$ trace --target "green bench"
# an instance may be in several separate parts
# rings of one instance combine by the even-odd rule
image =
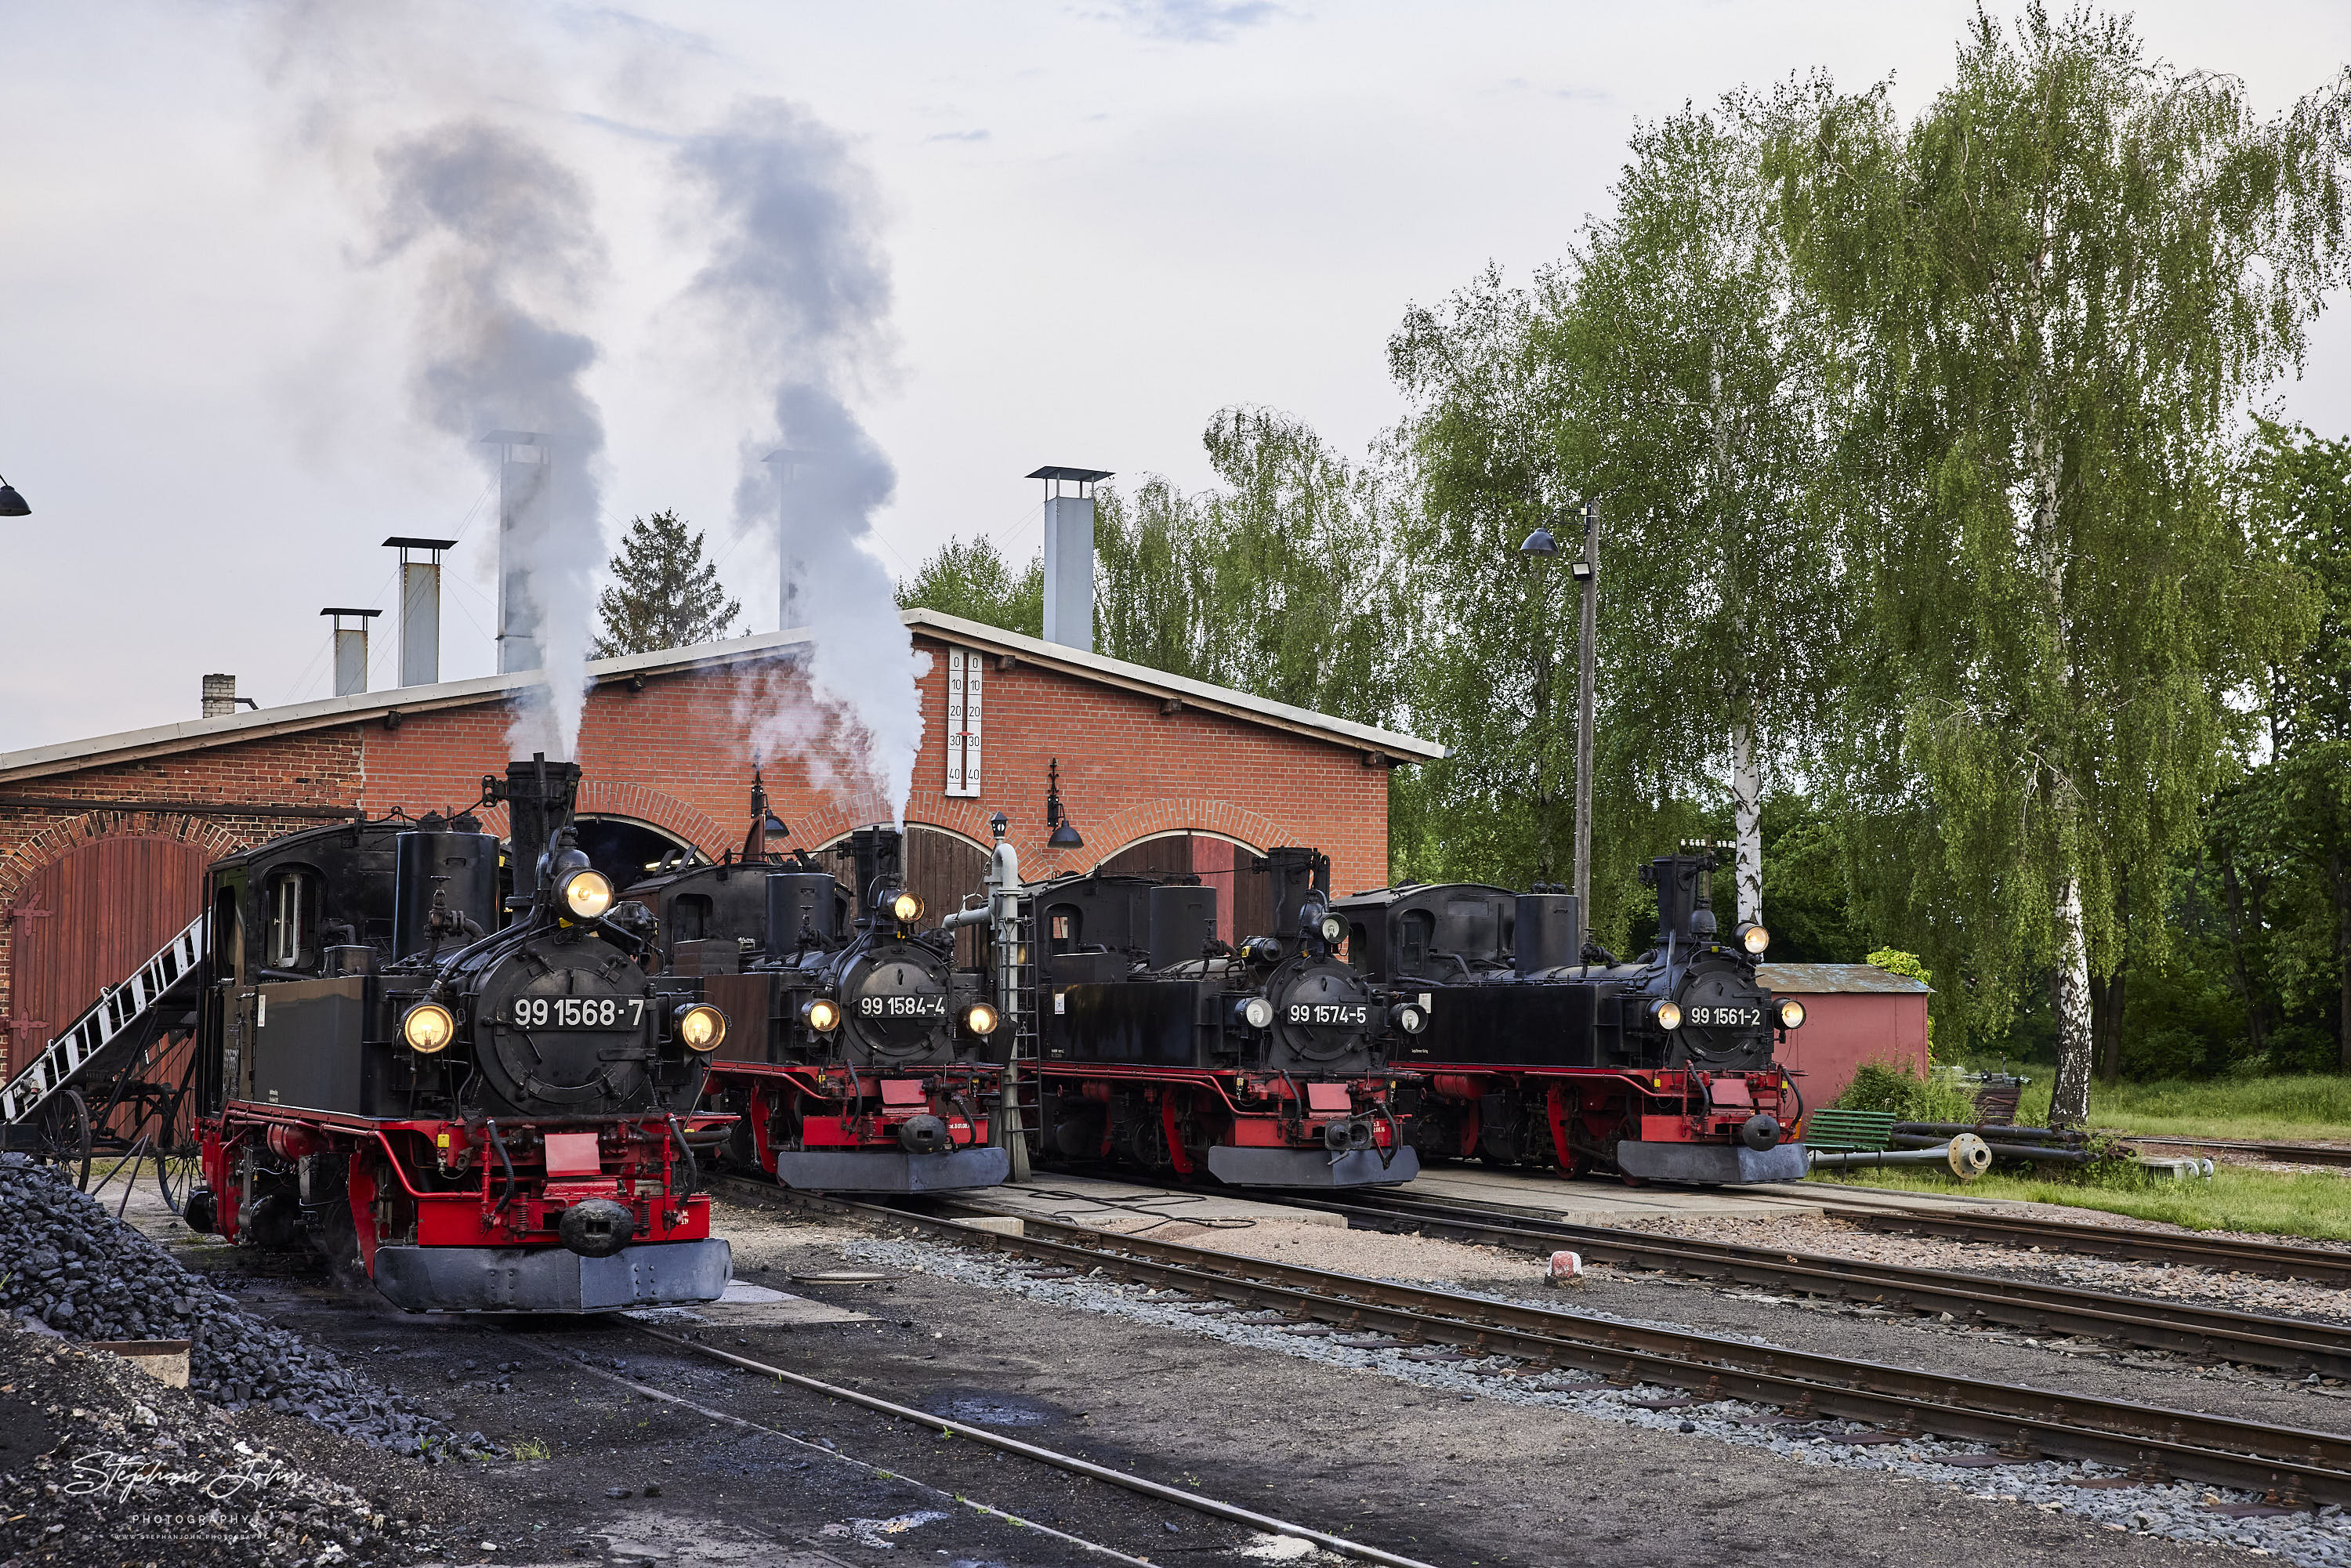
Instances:
[[[1891,1141],[1896,1116],[1888,1113],[1827,1108],[1811,1111],[1803,1122],[1803,1142],[1809,1149],[1824,1152],[1872,1152],[1886,1150]]]

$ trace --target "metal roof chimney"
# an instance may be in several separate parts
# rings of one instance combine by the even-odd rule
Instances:
[[[455,546],[456,540],[393,536],[383,541],[385,547],[398,549],[401,599],[399,685],[435,685],[440,679],[438,654],[442,552]]]
[[[1042,639],[1092,653],[1093,646],[1094,548],[1094,483],[1112,476],[1112,472],[1048,465],[1029,474],[1029,478],[1045,480],[1043,569],[1044,580]],[[1074,485],[1074,493],[1063,493],[1064,484]]]
[[[778,449],[761,460],[776,473],[779,500],[778,543],[778,631],[788,631],[805,623],[800,596],[806,585],[806,561],[795,547],[795,494],[805,469],[820,455],[812,450]]]
[[[335,695],[340,696],[364,694],[368,688],[369,648],[368,621],[382,612],[374,609],[327,607],[319,614],[333,618]],[[347,627],[344,623],[346,617],[356,621],[356,625]]]
[[[553,476],[549,437],[540,434],[496,429],[481,439],[483,444],[499,447],[499,571],[497,667],[500,674],[539,670],[545,664],[539,645],[540,618],[517,539],[542,501]]]

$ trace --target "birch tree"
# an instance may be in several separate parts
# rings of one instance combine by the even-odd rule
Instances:
[[[2340,279],[2346,188],[2341,84],[2273,120],[2256,116],[2237,79],[2149,63],[2127,20],[2077,11],[2055,19],[2036,4],[2009,30],[1980,12],[1959,52],[1957,78],[1906,131],[1878,91],[1836,100],[1779,158],[1795,253],[1846,341],[1855,554],[1870,585],[1871,658],[1857,667],[1847,783],[1879,833],[1866,852],[1881,910],[1907,916],[1935,968],[1968,974],[1954,1022],[1997,1019],[2027,967],[2054,970],[2060,1051],[2052,1116],[2061,1124],[2085,1118],[2095,1040],[2093,988],[2125,952],[2130,892],[2151,951],[2160,947],[2160,889],[2226,757],[2233,692],[2247,693],[2307,619],[2297,577],[2252,549],[2225,498],[2228,447],[2252,395],[2296,361],[2325,289]]]

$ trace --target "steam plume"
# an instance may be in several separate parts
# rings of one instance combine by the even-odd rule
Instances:
[[[816,729],[845,739],[862,753],[847,771],[872,781],[893,819],[901,819],[924,727],[914,683],[923,668],[898,613],[891,578],[873,548],[872,516],[894,490],[894,469],[848,406],[848,394],[886,359],[890,279],[878,240],[871,183],[840,137],[789,103],[764,99],[742,103],[716,131],[689,139],[678,153],[679,169],[707,203],[716,228],[711,256],[691,292],[753,360],[768,403],[766,431],[745,445],[735,506],[738,528],[775,529],[780,506],[778,477],[759,459],[778,445],[812,454],[792,483],[792,536],[782,546],[805,573],[799,602],[812,642],[806,667],[810,695],[796,698],[783,683],[764,683],[753,745],[771,756]],[[831,711],[828,723],[795,707],[809,701]]]

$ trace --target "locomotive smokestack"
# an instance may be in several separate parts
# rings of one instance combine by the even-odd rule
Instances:
[[[856,884],[854,891],[860,915],[870,916],[879,913],[870,906],[877,881],[903,886],[903,835],[898,829],[883,824],[857,830],[852,834],[851,848],[855,868]]]
[[[344,607],[323,608],[319,614],[333,618],[335,690],[338,696],[363,694],[367,689],[369,657],[369,621],[381,612],[376,610]],[[347,627],[346,619],[355,623]]]
[[[1045,641],[1093,651],[1094,541],[1093,484],[1113,476],[1110,472],[1048,465],[1028,476],[1045,481],[1043,570],[1044,584],[1042,635]],[[1066,493],[1063,485],[1075,486]]]
[[[496,791],[509,805],[509,834],[514,897],[526,900],[534,895],[538,886],[540,863],[555,831],[570,818],[582,769],[578,763],[547,761],[542,754],[527,760],[511,760],[505,783]]]
[[[440,679],[438,656],[441,573],[441,551],[453,548],[458,541],[395,536],[383,540],[385,547],[398,549],[401,599],[399,685],[435,685]]]
[[[549,524],[547,492],[552,480],[552,455],[547,435],[521,431],[496,430],[482,438],[482,444],[500,448],[497,668],[501,674],[543,669],[541,609],[529,577],[530,541]]]

